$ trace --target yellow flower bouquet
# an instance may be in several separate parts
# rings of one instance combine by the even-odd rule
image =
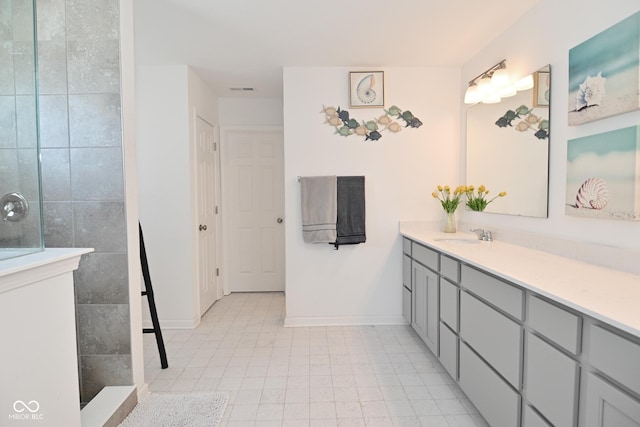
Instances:
[[[444,186],[438,185],[437,192],[433,192],[432,196],[440,201],[443,208],[447,213],[454,213],[458,206],[461,201],[461,198],[464,194],[465,190],[465,186],[459,186],[452,192],[449,186]]]
[[[466,205],[470,210],[474,211],[483,212],[486,206],[494,200],[499,197],[504,197],[508,194],[505,192],[500,192],[499,194],[488,200],[487,197],[489,191],[484,185],[480,185],[476,190],[472,185],[470,186],[466,186],[464,192],[466,196]]]

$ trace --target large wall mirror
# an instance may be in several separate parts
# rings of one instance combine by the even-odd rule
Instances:
[[[484,212],[488,212],[531,217],[548,217],[549,122],[550,76],[550,68],[548,65],[533,73],[534,83],[533,88],[517,92],[515,96],[504,98],[499,102],[493,104],[479,103],[467,109],[466,168],[466,185],[483,186],[490,190],[489,199],[503,191],[507,192],[507,196],[496,199],[485,208]]]

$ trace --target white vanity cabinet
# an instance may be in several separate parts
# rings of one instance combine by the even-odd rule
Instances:
[[[640,335],[631,333],[605,321],[588,311],[581,311],[548,294],[541,294],[519,282],[508,280],[508,276],[498,276],[497,270],[489,270],[453,255],[454,251],[440,251],[438,245],[429,246],[404,237],[403,267],[410,261],[411,271],[411,287],[412,326],[492,427],[640,427]]]

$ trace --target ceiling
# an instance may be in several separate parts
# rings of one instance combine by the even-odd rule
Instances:
[[[282,68],[286,66],[343,67],[417,67],[462,66],[540,0],[522,0],[515,2],[500,0],[406,0],[402,1],[376,0],[329,0],[317,1],[293,0],[134,0],[136,61],[138,65],[168,65],[187,64],[221,96],[282,97]],[[254,92],[231,91],[230,87],[254,87]]]

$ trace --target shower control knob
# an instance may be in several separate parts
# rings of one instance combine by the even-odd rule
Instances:
[[[206,231],[207,229],[207,225],[204,225],[200,224],[199,227],[199,231]]]
[[[16,222],[22,220],[27,214],[29,210],[29,205],[26,199],[20,193],[15,192],[4,195],[0,200],[0,215],[3,221],[7,221]]]

